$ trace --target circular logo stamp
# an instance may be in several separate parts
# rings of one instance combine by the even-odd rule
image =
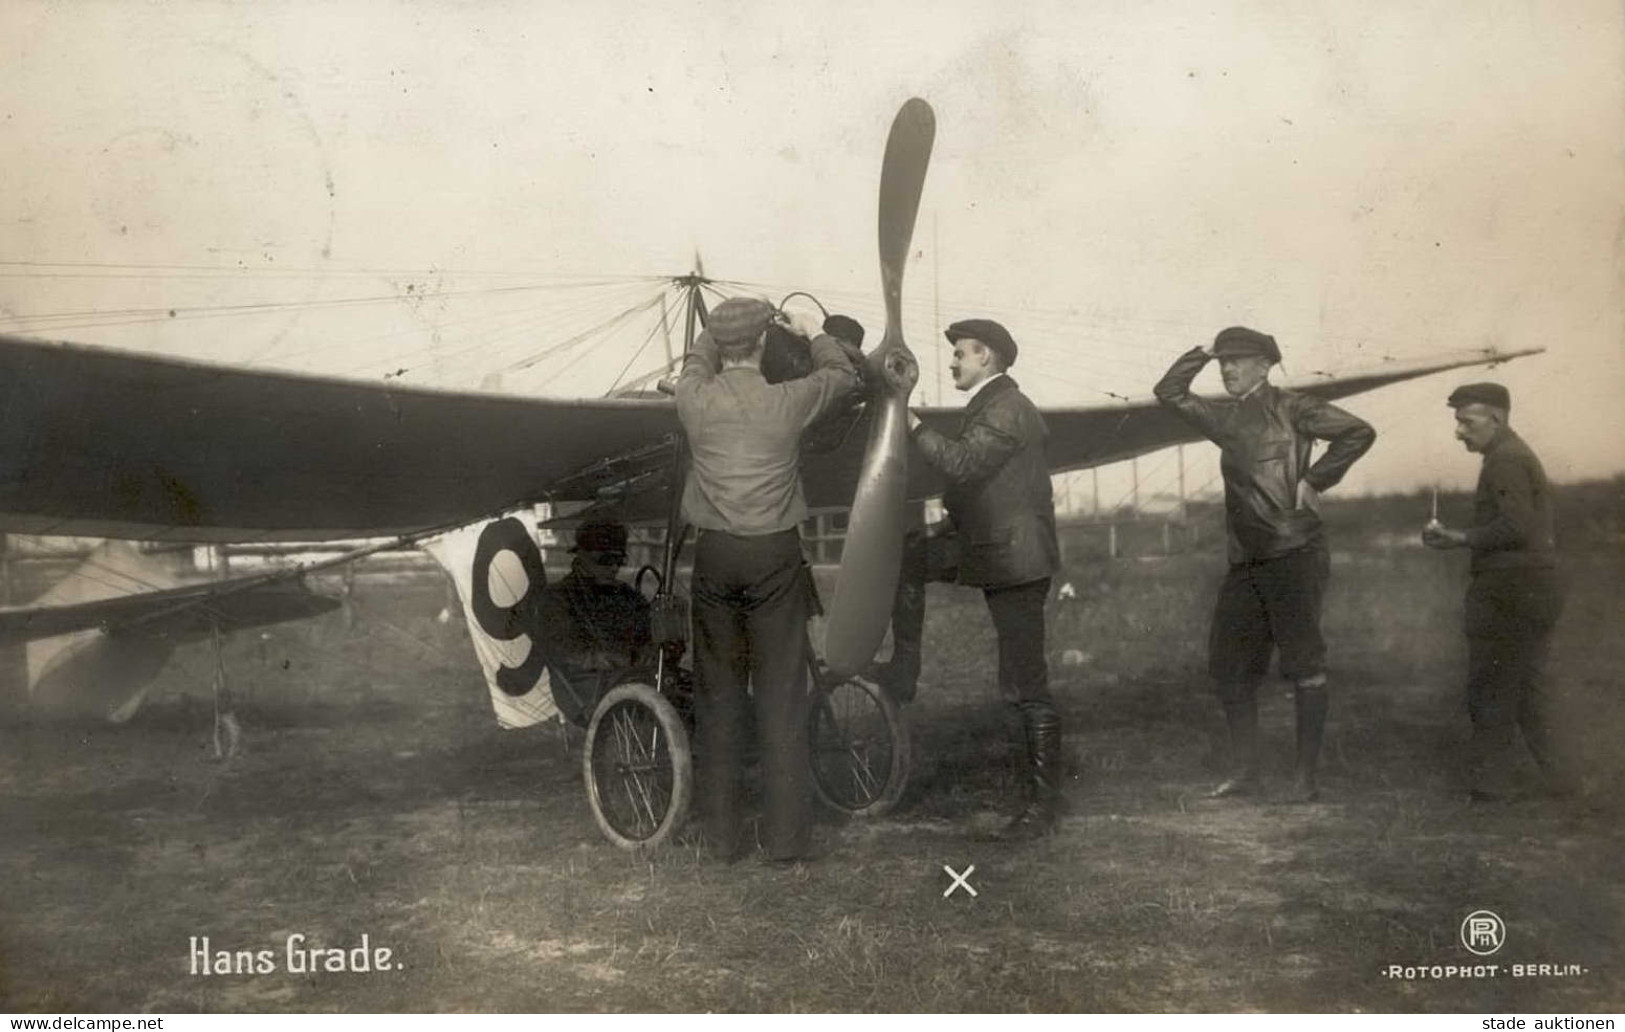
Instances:
[[[1461,924],[1459,934],[1462,945],[1473,954],[1480,956],[1487,956],[1496,953],[1504,943],[1506,935],[1506,925],[1499,916],[1489,910],[1476,910],[1468,915]]]

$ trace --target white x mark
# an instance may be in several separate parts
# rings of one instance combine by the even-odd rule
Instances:
[[[976,869],[974,864],[968,866],[962,874],[955,871],[947,865],[943,865],[943,870],[953,879],[953,883],[944,891],[943,896],[945,898],[958,888],[963,887],[973,898],[979,894],[969,883],[967,879]]]

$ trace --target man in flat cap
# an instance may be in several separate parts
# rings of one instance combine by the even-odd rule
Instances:
[[[717,305],[687,358],[676,387],[677,410],[688,439],[691,463],[682,498],[682,515],[698,532],[692,581],[699,770],[704,824],[712,848],[731,860],[739,851],[742,720],[747,688],[752,686],[766,787],[763,846],[769,859],[788,862],[807,856],[810,846],[805,631],[810,598],[797,527],[808,514],[798,467],[801,431],[851,396],[860,382],[849,350],[803,315],[788,316],[789,328],[811,340],[812,372],[770,385],[760,370],[766,333],[777,312],[767,301],[734,297]]]
[[[1232,773],[1211,793],[1215,798],[1253,794],[1260,788],[1257,691],[1268,671],[1273,651],[1279,650],[1281,674],[1295,684],[1296,754],[1295,799],[1308,802],[1318,798],[1317,768],[1328,704],[1324,641],[1320,629],[1322,599],[1329,572],[1329,555],[1318,510],[1318,495],[1338,483],[1350,466],[1371,447],[1376,435],[1370,424],[1316,397],[1278,389],[1268,382],[1268,370],[1282,357],[1273,337],[1244,327],[1230,327],[1218,333],[1211,349],[1196,348],[1179,357],[1153,390],[1157,399],[1221,448],[1229,568],[1219,590],[1209,635],[1209,670],[1225,713],[1232,753]],[[1189,385],[1208,362],[1217,358],[1228,399],[1210,399],[1193,395]],[[1310,463],[1315,440],[1330,442],[1320,460]]]
[[[1469,755],[1470,796],[1478,800],[1496,799],[1505,793],[1505,761],[1510,754],[1515,723],[1555,793],[1570,794],[1577,788],[1549,729],[1549,703],[1540,683],[1550,637],[1563,607],[1563,595],[1556,568],[1551,497],[1543,467],[1529,447],[1509,426],[1510,396],[1504,385],[1476,382],[1457,388],[1447,400],[1455,412],[1455,435],[1470,451],[1483,455],[1474,501],[1473,526],[1457,531],[1432,520],[1423,531],[1423,543],[1435,549],[1469,548],[1471,552],[1469,584],[1465,602],[1465,630],[1468,642],[1467,703],[1473,731]]]
[[[954,349],[950,367],[956,388],[970,395],[957,433],[951,436],[928,427],[911,411],[908,423],[918,454],[949,483],[943,498],[955,547],[944,550],[947,534],[910,535],[893,612],[894,652],[886,677],[890,691],[911,698],[919,669],[926,580],[946,579],[982,589],[998,639],[998,685],[1002,697],[1015,708],[1021,729],[1016,753],[1024,759],[1024,804],[1000,834],[1012,840],[1039,836],[1054,828],[1059,808],[1062,724],[1048,687],[1044,634],[1044,609],[1051,578],[1060,567],[1051,484],[1045,454],[1047,430],[1041,415],[1006,372],[1017,358],[1017,344],[1002,325],[983,318],[952,323],[945,334]]]
[[[579,525],[575,533],[571,572],[544,590],[539,603],[540,646],[548,660],[555,701],[565,718],[584,728],[600,698],[627,672],[650,660],[650,604],[637,589],[619,580],[619,572],[627,562],[628,530],[622,522],[604,517],[592,517]]]

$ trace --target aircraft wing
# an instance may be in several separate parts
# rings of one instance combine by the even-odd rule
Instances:
[[[1053,472],[1083,469],[1128,459],[1174,445],[1203,440],[1188,423],[1150,397],[1115,404],[1041,409],[1049,432],[1048,459]],[[1497,363],[1544,350],[1533,349],[1508,353],[1487,352],[1464,358],[1392,364],[1386,367],[1341,377],[1318,376],[1306,381],[1287,381],[1283,387],[1332,401],[1426,375],[1462,367]],[[845,435],[839,447],[805,456],[803,469],[809,504],[817,508],[840,508],[849,504],[867,431],[860,416],[850,428],[833,428]],[[920,461],[910,463],[909,498],[916,499],[939,496],[947,485]],[[961,416],[960,408],[917,408],[924,422],[945,433],[955,433]]]
[[[646,514],[634,499],[652,497],[667,473],[678,420],[670,398],[555,399],[444,391],[221,366],[87,346],[44,342],[0,335],[0,532],[210,542],[383,537],[460,524],[540,499],[621,503],[628,518],[663,515],[663,505]],[[1106,405],[1044,409],[1055,471],[1087,468],[1197,439],[1189,426],[1149,398]],[[812,433],[803,463],[807,497],[816,509],[849,507],[868,431],[861,408]],[[1389,366],[1372,372],[1285,385],[1332,400],[1451,368],[1505,361],[1528,351]],[[939,496],[942,481],[918,462],[911,464],[909,497]],[[920,409],[926,422],[950,432],[959,420],[959,408]]]
[[[200,542],[230,542],[380,537],[457,524],[546,497],[569,497],[567,478],[603,459],[636,452],[678,427],[670,399],[563,400],[452,392],[228,367],[87,346],[0,337],[0,532]]]
[[[0,608],[0,647],[96,628],[114,632],[138,629],[148,635],[182,638],[208,633],[211,623],[217,622],[223,632],[315,616],[339,607],[340,600],[312,593],[288,577],[274,578],[256,576],[56,605],[47,604]]]

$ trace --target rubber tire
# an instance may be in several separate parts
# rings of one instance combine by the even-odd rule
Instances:
[[[820,800],[833,809],[856,817],[877,817],[889,812],[897,805],[906,787],[911,765],[911,748],[907,722],[901,709],[885,690],[873,682],[861,677],[853,677],[816,690],[808,717],[809,749],[813,785]],[[882,784],[862,802],[855,804],[843,796],[837,796],[824,782],[824,769],[819,761],[818,748],[820,730],[831,696],[838,692],[849,692],[855,689],[864,697],[885,722],[891,759]]]
[[[682,825],[687,816],[693,789],[692,757],[688,732],[674,707],[650,685],[635,682],[620,685],[606,693],[594,710],[583,747],[583,774],[590,806],[599,828],[606,838],[620,848],[631,851],[653,848],[667,841]],[[660,758],[661,767],[671,773],[667,804],[661,814],[651,816],[655,825],[643,835],[638,828],[621,828],[611,817],[606,802],[610,793],[623,790],[626,782],[600,784],[594,761],[602,736],[604,749],[613,748],[612,713],[624,706],[639,710],[665,738],[666,747]],[[650,725],[640,720],[640,732]]]

